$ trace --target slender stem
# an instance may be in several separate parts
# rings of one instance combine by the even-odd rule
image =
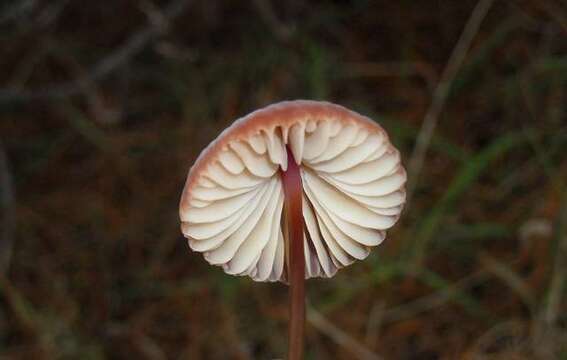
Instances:
[[[287,148],[288,163],[288,167],[286,171],[282,173],[282,177],[285,196],[285,202],[288,237],[289,241],[288,248],[289,259],[288,264],[288,280],[290,284],[290,314],[288,360],[299,360],[303,359],[304,341],[305,317],[305,263],[303,229],[302,202],[302,187],[301,178],[298,165],[295,162],[290,150]]]

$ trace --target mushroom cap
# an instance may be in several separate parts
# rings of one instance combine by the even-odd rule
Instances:
[[[399,151],[393,147],[383,128],[372,120],[341,106],[326,102],[298,100],[282,102],[265,107],[237,120],[220,134],[200,155],[189,172],[180,202],[181,229],[192,250],[201,252],[210,264],[221,266],[227,274],[246,275],[257,281],[287,281],[287,232],[284,228],[284,194],[280,172],[287,169],[288,161],[294,161],[299,165],[303,190],[304,248],[306,263],[306,277],[332,277],[338,269],[367,257],[372,247],[380,244],[385,239],[385,231],[397,222],[405,200],[406,173],[401,163]],[[287,159],[286,145],[290,149],[294,159]]]

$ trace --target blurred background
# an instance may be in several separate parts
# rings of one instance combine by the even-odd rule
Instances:
[[[233,120],[269,103],[296,98],[329,100],[348,107],[379,121],[399,148],[409,171],[409,203],[400,222],[368,259],[345,269],[332,279],[308,281],[307,359],[567,359],[567,3],[561,0],[371,1],[244,1],[196,0],[89,2],[70,0],[0,1],[0,359],[269,359],[285,357],[287,342],[287,286],[228,276],[189,249],[180,233],[177,206],[187,171],[202,148]]]

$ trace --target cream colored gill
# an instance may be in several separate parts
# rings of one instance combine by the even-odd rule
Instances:
[[[303,189],[304,249],[306,260],[306,277],[332,277],[340,268],[367,257],[372,247],[379,245],[384,239],[387,231],[397,220],[404,205],[406,174],[401,164],[400,155],[380,128],[374,130],[365,124],[328,117],[300,119],[285,126],[281,125],[263,128],[245,137],[236,137],[225,144],[202,169],[189,189],[187,206],[181,208],[182,230],[192,250],[201,252],[209,263],[220,266],[229,274],[247,276],[257,281],[286,281],[286,234],[283,217],[285,212],[284,193],[281,175],[287,168],[289,160],[299,163]],[[288,160],[286,146],[294,157]]]

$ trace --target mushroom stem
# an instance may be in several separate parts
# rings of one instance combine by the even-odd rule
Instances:
[[[286,171],[282,171],[282,177],[285,199],[285,204],[287,224],[289,257],[287,273],[290,286],[290,311],[288,357],[289,360],[298,360],[303,359],[305,319],[305,261],[303,232],[304,226],[302,212],[302,185],[300,171],[289,148],[287,148],[288,163],[288,167]]]

